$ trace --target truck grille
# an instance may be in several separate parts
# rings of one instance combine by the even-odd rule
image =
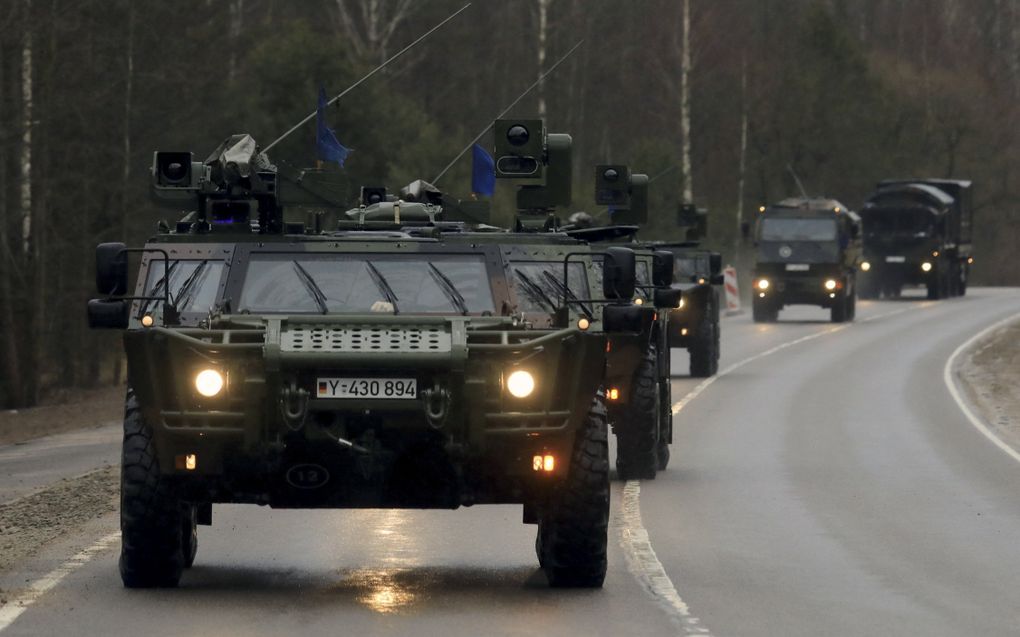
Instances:
[[[322,352],[433,353],[450,352],[452,348],[451,334],[442,326],[409,326],[389,327],[365,325],[339,326],[312,325],[304,326],[288,326],[281,336],[281,351],[286,352]]]

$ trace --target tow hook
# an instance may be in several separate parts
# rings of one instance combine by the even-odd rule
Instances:
[[[284,386],[280,393],[280,408],[281,414],[288,427],[292,430],[297,431],[303,427],[307,416],[307,410],[309,394],[307,390],[298,387],[296,380],[291,379],[289,386]]]
[[[425,416],[430,426],[436,429],[441,429],[444,425],[449,412],[450,400],[450,395],[448,390],[440,385],[438,379],[432,389],[422,389],[421,394],[424,407]]]

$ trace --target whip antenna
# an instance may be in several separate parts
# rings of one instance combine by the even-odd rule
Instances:
[[[563,62],[567,59],[584,43],[583,39],[578,42],[562,57],[546,71],[508,106],[501,112],[493,118],[493,121],[499,119],[508,112],[529,93],[537,86]],[[434,186],[441,177],[445,175],[455,164],[473,145],[492,128],[491,122],[473,139],[463,148],[460,152],[431,182]]]
[[[389,64],[409,50],[471,6],[469,2],[425,33],[386,60],[346,89],[328,101],[325,106],[329,106],[370,78]],[[316,116],[316,111],[314,111],[260,151],[266,152]]]

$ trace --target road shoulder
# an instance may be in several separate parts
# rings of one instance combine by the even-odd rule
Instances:
[[[956,376],[967,400],[981,416],[989,429],[1000,439],[1015,450],[1020,451],[1020,320],[1003,326],[993,331],[966,350],[957,363]]]

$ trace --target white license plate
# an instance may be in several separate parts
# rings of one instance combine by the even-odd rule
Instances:
[[[415,378],[318,378],[316,396],[320,398],[363,399],[417,399],[417,384]]]
[[[810,268],[809,264],[794,264],[792,263],[785,266],[786,271],[808,271]]]
[[[905,256],[887,256],[885,260],[889,263],[905,263]]]

